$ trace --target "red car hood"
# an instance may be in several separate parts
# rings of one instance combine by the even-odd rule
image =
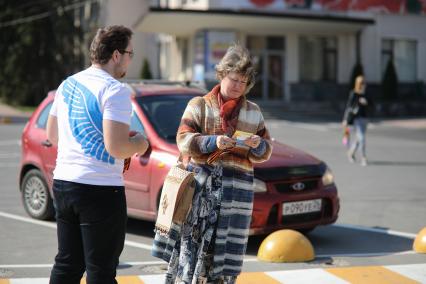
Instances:
[[[255,165],[256,168],[272,168],[291,167],[306,166],[317,165],[322,162],[318,159],[303,151],[297,149],[288,145],[286,145],[276,141],[272,142],[273,147],[273,151],[270,159],[264,163],[256,164]],[[179,155],[178,149],[176,145],[167,144],[168,149],[162,149],[171,152],[176,155]]]
[[[321,161],[307,153],[303,151],[277,141],[272,142],[273,147],[273,151],[271,156],[269,160],[265,162],[260,164],[256,164],[256,168],[266,168],[285,167],[304,166],[313,165],[317,165],[321,163]]]

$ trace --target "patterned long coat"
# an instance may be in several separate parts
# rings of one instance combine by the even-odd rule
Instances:
[[[269,159],[272,151],[269,134],[265,126],[263,116],[258,106],[242,97],[242,106],[238,117],[237,130],[256,134],[263,138],[258,151],[253,151],[246,147],[239,147],[237,152],[223,154],[213,167],[207,165],[209,143],[215,135],[223,135],[222,122],[219,113],[219,104],[215,94],[211,92],[203,97],[193,98],[189,103],[183,115],[177,135],[177,144],[181,154],[191,156],[191,162],[190,166],[196,173],[197,188],[194,197],[192,211],[183,227],[175,226],[167,238],[157,233],[154,240],[153,255],[161,258],[172,263],[177,260],[182,264],[188,262],[185,256],[191,257],[195,258],[183,271],[171,272],[179,274],[177,278],[184,283],[192,283],[191,277],[200,277],[200,263],[208,250],[213,252],[213,260],[210,264],[210,279],[221,276],[228,276],[235,277],[240,275],[247,243],[253,206],[253,163],[260,163]]]

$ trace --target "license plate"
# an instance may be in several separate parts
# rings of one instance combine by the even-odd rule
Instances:
[[[322,201],[321,199],[317,199],[313,200],[305,201],[293,202],[283,203],[282,211],[283,215],[291,215],[302,214],[321,211],[321,207]]]

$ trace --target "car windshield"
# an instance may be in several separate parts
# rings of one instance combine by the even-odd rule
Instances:
[[[150,122],[160,137],[171,143],[176,143],[176,135],[182,115],[190,99],[196,95],[188,94],[183,95],[167,95],[151,96],[137,97],[137,102],[147,116]]]

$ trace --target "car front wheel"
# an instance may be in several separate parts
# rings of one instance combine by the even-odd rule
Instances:
[[[54,214],[53,200],[50,196],[48,187],[46,182],[41,172],[37,169],[32,169],[26,173],[23,179],[21,186],[21,191],[22,199],[26,212],[33,218],[41,220],[49,220],[53,218]]]

